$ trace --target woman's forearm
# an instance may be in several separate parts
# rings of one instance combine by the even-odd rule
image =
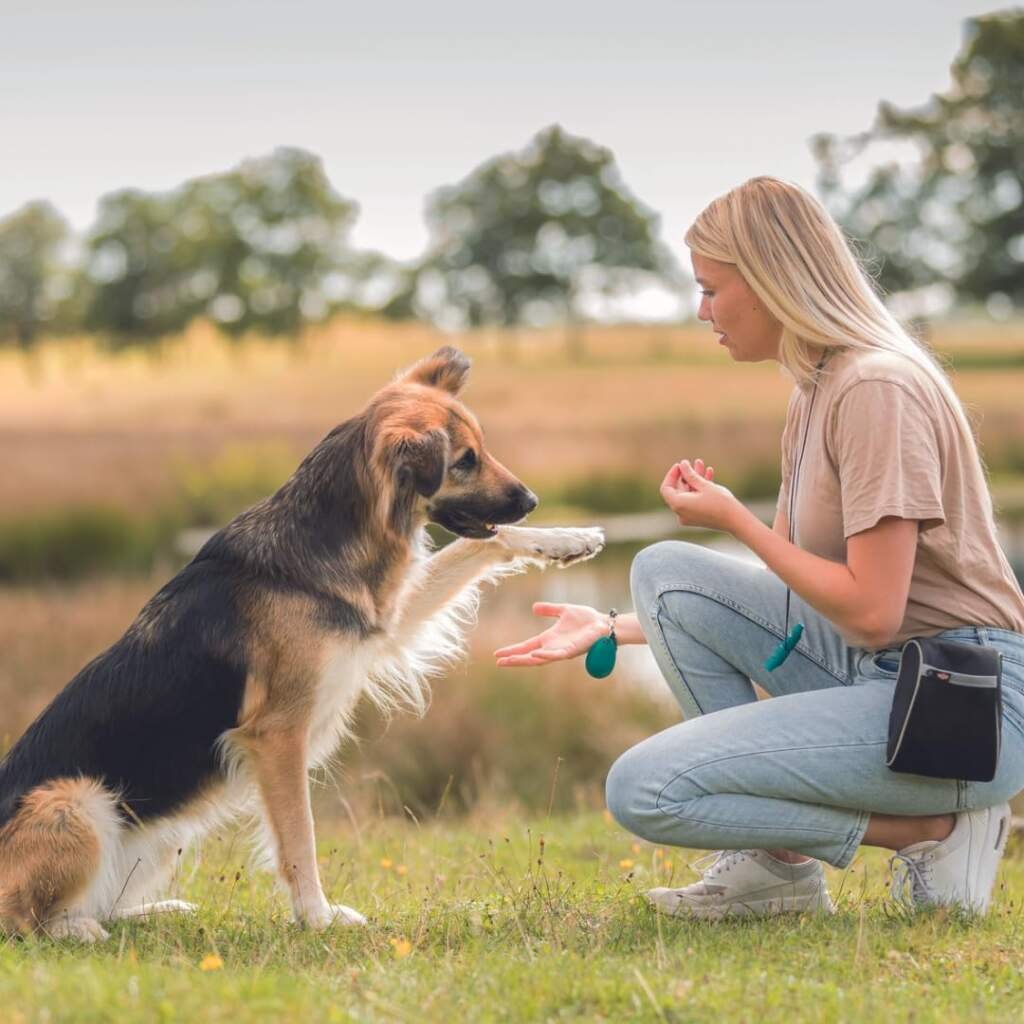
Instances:
[[[871,626],[873,609],[865,606],[865,596],[848,566],[814,555],[792,544],[758,519],[749,509],[741,506],[732,529],[733,535],[760,558],[766,566],[804,600],[833,623],[841,633],[867,646],[873,646],[888,639]]]
[[[647,642],[635,613],[621,613],[615,619],[616,639],[619,644],[646,644]]]

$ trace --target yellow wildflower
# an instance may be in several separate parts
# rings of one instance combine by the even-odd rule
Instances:
[[[390,869],[392,866],[392,860],[388,858],[382,858],[380,862],[380,867],[386,870]]]
[[[395,959],[406,958],[412,951],[412,945],[406,938],[392,938],[390,941],[393,947]]]
[[[634,868],[634,861],[628,858],[620,860],[618,865],[621,870],[628,870]]]
[[[206,972],[222,970],[224,966],[224,962],[220,956],[215,954],[208,954],[199,962],[199,970]]]

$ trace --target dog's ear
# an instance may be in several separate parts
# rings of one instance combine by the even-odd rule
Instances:
[[[447,391],[454,395],[458,394],[466,383],[471,363],[466,355],[452,346],[446,346],[439,349],[432,355],[418,362],[403,375],[403,380]]]
[[[415,437],[404,440],[399,447],[398,471],[400,480],[408,481],[420,496],[431,497],[440,489],[447,474],[451,450],[447,433],[440,429],[433,429]]]

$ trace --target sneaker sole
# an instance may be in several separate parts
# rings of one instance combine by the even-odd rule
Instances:
[[[713,906],[702,906],[679,900],[674,907],[664,906],[648,893],[647,898],[657,911],[668,916],[714,921],[730,917],[766,917],[794,913],[811,913],[834,914],[836,909],[827,891],[822,894],[780,897],[744,902],[739,901]]]

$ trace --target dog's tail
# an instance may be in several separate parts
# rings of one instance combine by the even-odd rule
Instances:
[[[95,779],[81,777],[51,780],[31,790],[23,797],[15,814],[0,830],[0,932],[27,934],[46,924],[49,919],[73,907],[97,876],[110,845],[121,826],[115,795]]]

